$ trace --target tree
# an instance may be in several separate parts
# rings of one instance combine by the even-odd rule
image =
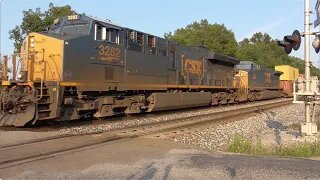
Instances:
[[[65,16],[70,15],[75,13],[75,11],[73,11],[69,5],[63,6],[53,6],[55,5],[51,3],[49,5],[49,9],[43,13],[40,8],[36,8],[35,10],[30,9],[26,11],[23,11],[23,19],[21,25],[18,25],[13,29],[9,32],[10,36],[10,39],[14,41],[14,51],[16,52],[20,52],[21,46],[23,41],[28,33],[33,32],[37,32],[46,31],[46,29],[52,25],[54,20],[59,17],[61,16]]]
[[[259,32],[254,34],[251,38],[246,38],[239,43],[239,48],[237,52],[237,57],[238,59],[251,61],[268,67],[273,68],[278,65],[289,65],[295,67],[299,69],[300,73],[304,73],[304,61],[299,58],[293,57],[286,54],[282,47],[278,47],[276,40],[272,39],[271,36],[265,33],[263,34]],[[316,76],[320,77],[320,70],[312,66],[311,71],[312,75],[316,75]]]
[[[292,64],[291,62],[291,58],[286,54],[285,53],[282,48],[277,45],[276,41],[271,38],[268,34],[259,32],[254,34],[250,39],[246,38],[242,41],[238,44],[240,44],[239,48],[237,52],[237,58],[241,59],[242,60],[248,60],[265,66],[273,68],[274,66],[282,64]]]
[[[271,42],[272,38],[268,35],[270,34],[265,33],[263,34],[260,32],[256,33],[250,38],[251,43],[252,42],[253,43],[259,43],[264,42],[262,43],[267,43]]]
[[[251,41],[247,38],[244,38],[240,43],[239,41],[239,46],[242,47],[249,44],[250,42]]]
[[[191,45],[196,46],[203,46],[215,52],[231,56],[235,56],[238,48],[238,44],[232,31],[228,29],[223,25],[215,23],[216,24],[209,24],[207,20],[205,19],[198,22],[194,22],[188,25],[184,28],[180,28],[174,31],[174,35],[170,32],[164,35],[166,39],[178,42],[178,43],[191,46]]]

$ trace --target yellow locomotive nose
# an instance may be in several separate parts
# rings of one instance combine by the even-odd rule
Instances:
[[[22,45],[21,52],[22,63],[21,68],[21,72],[26,76],[25,80],[29,82],[44,81],[61,81],[62,73],[62,67],[63,53],[64,41],[50,36],[39,33],[30,33],[26,38]]]

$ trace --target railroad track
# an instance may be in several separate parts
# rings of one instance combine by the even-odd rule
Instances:
[[[227,111],[217,112],[195,116],[181,118],[162,122],[156,122],[148,124],[134,126],[129,128],[113,130],[108,132],[86,134],[82,135],[61,135],[55,136],[12,144],[0,145],[0,169],[3,169],[21,164],[48,158],[52,158],[58,155],[86,149],[86,148],[101,145],[108,142],[113,142],[121,140],[126,140],[138,137],[145,136],[156,135],[168,132],[177,131],[182,131],[186,129],[195,128],[214,122],[217,123],[226,123],[238,120],[238,117],[244,116],[270,109],[291,104],[293,100],[289,100],[283,101],[251,106]]]

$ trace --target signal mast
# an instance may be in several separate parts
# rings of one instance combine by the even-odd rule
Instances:
[[[315,49],[316,53],[319,53],[320,47],[319,33],[312,33],[310,30],[311,25],[310,20],[310,16],[312,12],[310,9],[310,0],[305,0],[304,24],[304,30],[305,32],[301,35],[299,31],[295,30],[292,35],[288,35],[284,37],[283,41],[278,41],[278,45],[284,47],[286,53],[290,54],[293,49],[297,51],[300,47],[301,41],[301,36],[305,37],[304,38],[304,54],[305,66],[304,64],[305,73],[304,77],[299,77],[294,84],[293,91],[294,99],[293,103],[303,103],[305,106],[305,122],[301,124],[301,133],[311,137],[317,133],[317,126],[314,121],[315,115],[315,108],[316,103],[320,98],[320,94],[318,88],[318,77],[311,77],[310,72],[310,36],[315,34],[316,38],[312,44]],[[314,27],[317,27],[320,23],[320,0],[317,0],[316,8],[317,15],[317,19],[314,23]],[[313,113],[311,113],[311,107],[313,107]]]

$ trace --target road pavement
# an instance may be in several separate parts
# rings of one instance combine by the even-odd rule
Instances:
[[[241,155],[228,154],[220,152],[212,152],[203,150],[189,145],[179,144],[169,141],[157,138],[136,138],[134,139],[128,139],[105,143],[105,144],[57,155],[51,158],[32,162],[0,170],[0,178],[5,179],[320,179],[320,160],[304,159],[297,159],[266,157],[256,157]]]

